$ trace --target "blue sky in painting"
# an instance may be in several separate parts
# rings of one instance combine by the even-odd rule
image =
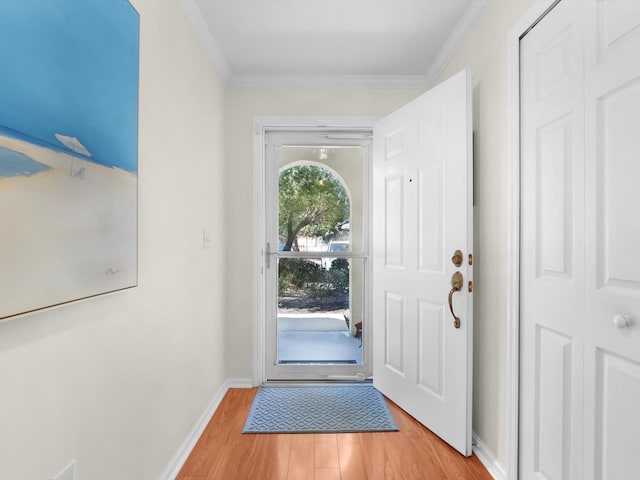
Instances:
[[[52,144],[61,146],[54,135],[58,133],[78,138],[91,153],[91,160],[104,165],[119,167],[129,171],[137,171],[137,137],[139,16],[127,0],[0,0],[0,125]]]

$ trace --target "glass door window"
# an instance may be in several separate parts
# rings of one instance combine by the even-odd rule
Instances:
[[[295,141],[308,143],[309,137],[304,136],[283,139],[286,143],[272,145],[273,173],[268,177],[273,186],[267,216],[271,221],[266,230],[270,245],[277,245],[277,251],[271,248],[267,284],[271,283],[267,296],[267,375],[269,379],[329,378],[333,375],[365,375],[367,370],[365,332],[367,248],[365,203],[368,146],[364,145],[314,144],[295,145]]]

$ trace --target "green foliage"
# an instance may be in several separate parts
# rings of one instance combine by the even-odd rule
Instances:
[[[344,259],[337,259],[332,262],[332,267],[328,271],[315,262],[305,259],[290,258],[279,261],[278,292],[281,297],[287,292],[291,293],[303,290],[309,298],[324,298],[339,294],[348,293],[349,285],[349,268],[348,261]]]
[[[279,261],[279,286],[282,281],[286,290],[301,290],[311,283],[321,283],[324,279],[325,270],[319,265],[306,259],[290,258]]]
[[[279,235],[286,240],[284,250],[288,251],[292,250],[299,236],[318,237],[329,238],[337,233],[339,225],[348,220],[350,212],[348,195],[340,181],[328,171],[320,167],[307,165],[290,168],[282,172],[279,179]]]

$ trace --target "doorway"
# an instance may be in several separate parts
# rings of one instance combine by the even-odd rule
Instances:
[[[255,257],[254,350],[254,378],[257,384],[275,380],[350,380],[367,378],[373,374],[374,387],[466,456],[471,455],[471,433],[473,244],[471,75],[465,69],[382,119],[359,125],[340,119],[326,122],[310,119],[303,127],[295,116],[276,129],[261,117],[255,121],[254,154]],[[361,261],[364,286],[362,313],[362,364],[346,364],[297,361],[293,364],[280,362],[278,350],[278,262],[285,260],[315,260],[317,272],[327,258],[348,259],[350,272],[356,260]],[[358,147],[369,150],[373,130],[373,172],[365,161],[363,216],[370,226],[363,227],[363,251],[355,251],[355,233],[349,241],[348,251],[301,251],[301,245],[316,247],[315,241],[288,238],[298,222],[282,222],[275,206],[281,176],[299,167],[326,169],[324,182],[339,180],[346,193],[352,188],[340,171],[319,161],[323,149]],[[293,153],[293,160],[280,163],[278,149]],[[350,299],[349,316],[357,315],[355,303]],[[353,214],[354,196],[351,190],[349,211]],[[374,231],[369,248],[368,231]],[[307,158],[299,159],[304,148]],[[265,208],[269,198],[273,207]],[[369,254],[373,265],[368,267]]]
[[[369,132],[358,133],[315,131],[266,131],[265,152],[265,279],[266,283],[265,346],[266,380],[316,380],[349,379],[363,380],[371,374],[368,358],[369,343],[367,339],[368,279],[368,183],[371,136]]]

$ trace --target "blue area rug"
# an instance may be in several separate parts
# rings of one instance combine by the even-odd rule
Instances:
[[[324,385],[320,386],[275,386],[261,387],[255,397],[242,433],[332,433],[378,431],[397,431],[398,428],[390,413],[382,394],[371,385]]]

